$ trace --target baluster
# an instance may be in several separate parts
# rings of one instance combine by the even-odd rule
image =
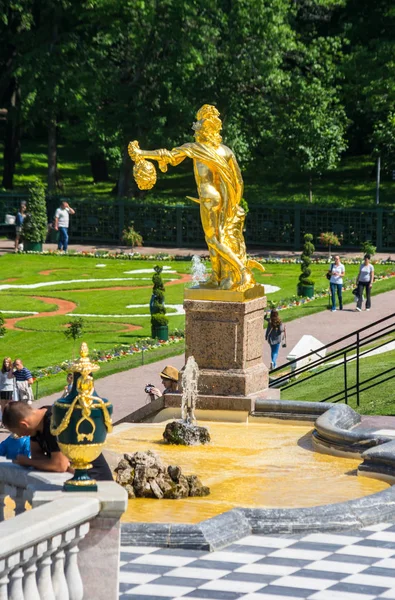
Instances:
[[[66,548],[66,565],[65,574],[68,587],[69,595],[70,600],[83,600],[83,585],[78,566],[78,554],[79,550],[77,545],[79,541],[78,537],[74,543]]]
[[[0,600],[8,600],[8,587],[9,579],[7,574],[3,574],[0,578]]]
[[[37,585],[36,577],[37,567],[36,560],[37,562],[37,557],[35,557],[34,560],[29,563],[25,566],[25,575],[24,579],[23,586],[24,595],[26,600],[41,600]]]
[[[10,572],[9,579],[10,579],[9,586],[9,600],[24,600],[24,597],[22,581],[24,574],[22,567],[19,567],[14,570]]]
[[[56,600],[52,584],[51,570],[52,560],[50,554],[47,553],[45,556],[38,561],[38,569],[37,584],[39,595],[40,600]]]
[[[67,582],[65,574],[65,553],[63,549],[61,549],[54,555],[53,562],[52,579],[54,592],[56,600],[70,600]]]
[[[66,564],[65,573],[69,594],[69,600],[83,600],[84,593],[82,581],[78,566],[78,544],[81,539],[85,537],[89,530],[90,526],[89,521],[79,526],[78,528],[69,530],[64,534],[64,543],[66,555]]]
[[[16,488],[16,491],[14,499],[16,505],[15,510],[15,516],[16,516],[24,512],[25,512],[25,505],[24,490],[21,488]]]

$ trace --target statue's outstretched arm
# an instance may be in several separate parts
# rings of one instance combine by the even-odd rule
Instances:
[[[185,151],[184,153],[181,146],[170,151],[166,149],[151,150],[146,150],[140,149],[137,141],[129,142],[128,151],[129,155],[134,162],[136,162],[140,159],[146,159],[157,160],[159,164],[159,168],[164,172],[167,172],[167,165],[177,166],[179,164],[184,160],[186,156]]]

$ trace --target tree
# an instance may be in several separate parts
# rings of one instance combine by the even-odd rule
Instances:
[[[47,132],[48,150],[48,167],[47,184],[49,193],[53,193],[61,184],[58,170],[57,143],[58,122],[60,115],[68,110],[68,104],[76,91],[76,83],[80,69],[79,53],[80,43],[79,30],[81,16],[85,14],[84,4],[78,6],[74,0],[66,0],[62,3],[55,0],[36,0],[33,13],[34,19],[30,34],[27,38],[25,51],[22,63],[24,76],[25,99],[28,109],[28,117],[33,124],[44,124]]]
[[[346,111],[351,123],[349,134],[351,150],[357,154],[370,152],[375,148],[376,140],[373,134],[379,123],[387,123],[390,116],[395,110],[395,80],[393,74],[395,50],[395,14],[392,0],[347,0],[343,8],[338,11],[337,20],[339,29],[347,40],[347,47],[342,66],[344,81],[341,92]]]
[[[2,313],[0,313],[0,337],[4,337],[4,336],[6,332],[5,321]]]
[[[368,240],[364,242],[363,242],[361,247],[361,251],[364,255],[366,254],[370,254],[368,255],[373,256],[376,252],[377,248],[376,247],[371,241],[372,240]]]
[[[67,323],[67,328],[64,332],[67,339],[73,339],[73,358],[75,354],[75,345],[78,338],[82,337],[83,333],[83,329],[85,325],[84,319],[80,317],[74,319]]]
[[[328,247],[328,259],[332,258],[331,257],[331,246],[333,246],[337,247],[341,245],[341,241],[340,241],[338,236],[332,232],[322,232],[319,237],[319,241],[321,245]]]
[[[45,188],[38,179],[29,186],[29,192],[26,209],[26,216],[23,222],[23,237],[28,241],[34,243],[41,243],[45,242],[48,230],[45,193]]]
[[[373,131],[372,139],[373,143],[373,151],[376,156],[380,156],[382,160],[382,167],[388,172],[393,170],[395,166],[395,111],[388,114],[386,119],[383,121],[379,121],[373,125]]]
[[[15,0],[15,2],[9,2],[5,0],[0,0],[0,107],[6,109],[6,123],[4,131],[4,158],[3,165],[2,186],[7,189],[12,189],[16,163],[20,155],[20,148],[22,116],[21,86],[20,82],[22,75],[20,68],[21,57],[24,51],[24,43],[32,25],[32,0]]]
[[[135,231],[133,222],[128,227],[123,230],[122,235],[122,240],[127,246],[131,246],[133,248],[136,246],[143,246],[143,240],[142,235]]]
[[[314,285],[314,281],[310,278],[311,272],[310,266],[311,262],[311,257],[315,250],[315,248],[312,242],[314,237],[310,234],[304,234],[304,242],[303,251],[301,257],[302,262],[301,265],[301,273],[299,277],[299,282],[300,286],[309,286]]]
[[[156,333],[157,327],[168,326],[168,319],[166,316],[166,310],[164,300],[164,286],[161,274],[163,267],[157,265],[153,268],[155,272],[152,279],[153,283],[153,288],[150,303],[152,338],[157,337]]]
[[[281,162],[284,167],[307,175],[310,203],[313,198],[313,179],[326,171],[335,169],[347,145],[345,136],[348,122],[345,112],[340,100],[340,91],[338,78],[339,66],[342,58],[343,42],[338,36],[319,35],[314,26],[311,30],[300,26],[296,17],[295,27],[302,30],[300,37],[296,37],[294,47],[288,54],[286,60],[289,70],[287,74],[287,82],[278,93],[271,129],[270,147],[262,147],[266,153],[270,151],[277,162]]]

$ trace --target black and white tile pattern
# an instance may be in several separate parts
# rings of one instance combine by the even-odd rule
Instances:
[[[349,533],[313,534],[301,536],[248,536],[221,551],[209,553],[203,551],[148,547],[125,546],[121,548],[120,598],[124,600],[174,600],[180,598],[202,600],[290,600],[290,598],[316,600],[395,600],[395,524],[380,524]]]

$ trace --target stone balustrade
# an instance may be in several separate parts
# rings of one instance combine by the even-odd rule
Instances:
[[[98,492],[84,492],[66,493],[62,491],[62,483],[69,478],[70,474],[42,472],[24,468],[0,458],[0,522],[0,580],[0,600],[81,600],[93,598],[97,600],[114,600],[118,599],[120,539],[120,517],[127,507],[127,493],[114,482],[98,482]],[[15,517],[4,520],[5,499],[8,495],[15,500]],[[32,510],[25,510],[26,500],[32,505]]]

